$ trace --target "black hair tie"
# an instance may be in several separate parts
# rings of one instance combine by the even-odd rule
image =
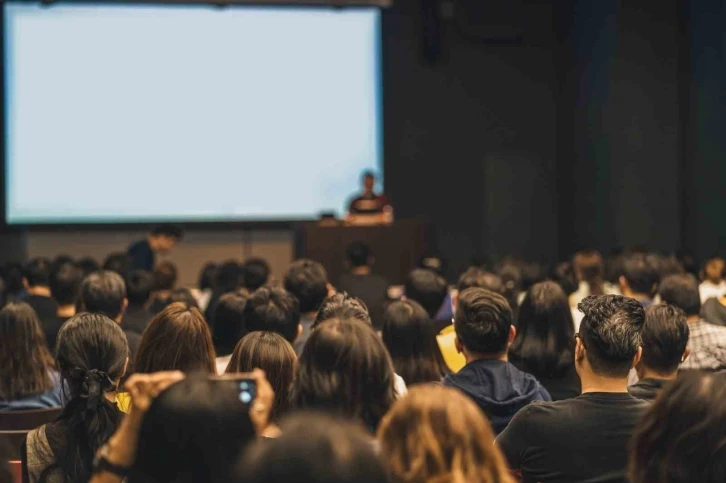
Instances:
[[[114,383],[105,372],[93,369],[86,372],[80,396],[83,398],[87,399],[87,408],[91,410],[95,409],[99,406],[105,387],[109,387]]]

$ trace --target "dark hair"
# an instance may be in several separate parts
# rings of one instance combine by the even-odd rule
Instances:
[[[0,370],[0,400],[11,401],[43,393],[54,386],[50,378],[50,372],[54,367],[54,361],[48,349],[42,328],[35,312],[32,307],[23,302],[9,302],[0,312]]]
[[[412,300],[392,302],[386,309],[383,316],[382,339],[391,357],[395,371],[409,385],[432,382],[440,382],[449,371],[445,364],[437,343],[432,323],[428,315],[421,305]]]
[[[297,298],[300,304],[300,312],[305,313],[317,311],[328,294],[328,281],[326,271],[320,263],[305,259],[294,261],[286,272],[284,279],[284,288]]]
[[[698,283],[695,277],[689,274],[682,274],[678,275],[671,275],[665,278],[661,283],[659,289],[659,293],[662,301],[675,306],[683,310],[687,316],[694,316],[700,313],[701,304]]]
[[[520,307],[518,321],[518,331],[515,339],[509,349],[510,362],[522,370],[538,377],[559,377],[573,365],[574,357],[574,326],[572,314],[567,297],[561,287],[554,282],[548,281],[536,284],[529,289]]]
[[[41,286],[47,286],[49,285],[51,270],[51,261],[46,258],[34,258],[25,265],[23,269],[23,275],[30,287]]]
[[[241,268],[243,284],[245,288],[252,292],[258,289],[266,284],[269,278],[271,270],[267,261],[261,258],[250,258],[243,263]]]
[[[185,372],[205,371],[211,374],[216,373],[215,354],[209,328],[198,308],[188,306],[181,303],[174,303],[169,305],[152,319],[142,336],[135,360],[134,367],[138,373],[148,373],[171,370],[179,370]]]
[[[546,277],[546,270],[542,265],[536,262],[523,262],[521,266],[522,284],[522,290],[527,291],[535,284],[543,281]]]
[[[66,262],[58,267],[51,275],[50,280],[50,289],[52,298],[61,306],[72,305],[76,304],[78,300],[84,276],[82,269],[72,262]]]
[[[151,236],[163,236],[180,240],[183,238],[184,234],[183,228],[181,226],[174,224],[162,224],[154,227],[151,232]]]
[[[218,268],[217,264],[213,262],[207,262],[204,266],[200,272],[198,284],[198,288],[201,290],[210,290],[214,288],[215,281],[216,275]]]
[[[152,274],[146,270],[136,269],[130,272],[126,278],[127,296],[129,304],[143,305],[149,300],[154,284],[154,278]]]
[[[511,262],[506,262],[498,267],[497,272],[503,283],[503,294],[514,314],[518,309],[518,297],[520,293],[522,285],[522,272],[520,267]]]
[[[197,300],[192,293],[191,290],[185,287],[179,287],[172,290],[167,299],[166,304],[167,305],[178,302],[180,302],[190,307],[199,308]]]
[[[112,271],[104,270],[103,271],[95,272],[84,279],[81,286],[80,295],[80,305],[83,311],[102,314],[110,318],[114,319],[121,314],[126,296],[126,290],[124,280],[118,273]]]
[[[588,296],[578,305],[578,309],[584,314],[579,330],[579,337],[586,350],[588,360],[593,371],[599,374],[611,377],[626,377],[632,367],[633,360],[641,344],[641,332],[644,324],[645,314],[643,307],[637,300],[627,297],[615,295],[603,295],[601,296]]]
[[[215,285],[215,292],[221,294],[236,291],[241,285],[241,279],[242,277],[240,265],[234,260],[230,260],[221,264],[216,272]]]
[[[367,307],[363,301],[356,297],[351,296],[344,292],[337,292],[331,296],[327,297],[322,304],[317,314],[313,327],[326,320],[334,318],[347,319],[351,318],[372,325],[372,321]]]
[[[726,375],[689,372],[679,376],[677,380],[666,386],[636,427],[631,448],[628,475],[631,483],[680,483],[684,482],[717,483],[723,482],[726,477]]]
[[[361,178],[363,180],[366,178],[376,178],[376,175],[374,171],[370,170],[367,170],[362,173]]]
[[[334,413],[363,422],[370,431],[375,431],[381,419],[395,401],[394,373],[390,357],[381,339],[370,325],[353,319],[332,319],[323,322],[312,331],[299,359],[293,387],[292,401],[297,408],[321,410]]]
[[[579,289],[579,285],[576,279],[572,262],[567,261],[558,264],[554,269],[551,277],[563,290],[568,297]]]
[[[281,336],[275,333],[258,331],[246,335],[237,343],[225,373],[250,372],[257,368],[263,370],[275,393],[274,404],[270,415],[272,420],[276,420],[289,409],[289,401],[297,358],[293,347]]]
[[[125,278],[130,268],[130,262],[128,257],[126,253],[112,253],[107,256],[102,267],[104,271],[112,271],[117,273]]]
[[[358,241],[349,245],[346,250],[346,257],[352,267],[359,267],[368,265],[372,255],[372,252],[370,246],[363,242]]]
[[[21,264],[16,262],[6,262],[2,268],[2,278],[5,284],[5,289],[4,294],[7,299],[7,295],[11,294],[15,295],[24,291],[23,282],[23,268]]]
[[[154,291],[165,290],[173,290],[176,284],[178,277],[178,271],[175,264],[171,262],[165,261],[160,263],[154,268],[153,273],[154,285],[153,287]]]
[[[427,269],[414,269],[409,275],[405,284],[405,294],[407,298],[417,301],[424,308],[431,318],[434,318],[442,306],[448,292],[448,287],[446,281],[442,276],[431,270]]]
[[[216,352],[220,355],[224,355],[231,354],[238,342],[247,332],[244,316],[244,310],[247,303],[247,297],[239,292],[232,292],[221,296],[214,312],[211,322],[213,330],[213,339]]]
[[[469,288],[476,287],[483,288],[498,293],[502,294],[504,289],[501,278],[497,275],[479,267],[472,266],[462,273],[457,282],[457,291],[460,293]]]
[[[628,254],[623,257],[622,273],[633,292],[647,294],[651,296],[653,295],[660,276],[659,270],[658,257],[652,254],[640,253],[637,252]]]
[[[485,289],[475,287],[466,290],[459,295],[457,307],[454,317],[454,325],[457,336],[464,347],[470,351],[480,354],[496,354],[506,351],[512,322],[512,311],[507,301],[503,296]]]
[[[91,257],[85,257],[78,260],[77,264],[79,268],[83,271],[83,276],[86,276],[101,269],[101,267],[95,259]]]
[[[687,346],[690,332],[685,314],[680,308],[666,304],[660,304],[649,307],[645,312],[645,320],[641,334],[643,351],[641,362],[645,367],[663,375],[669,375],[677,370]]]
[[[589,249],[576,252],[573,258],[574,268],[578,281],[585,281],[588,285],[590,295],[602,295],[604,292],[604,264],[602,256],[598,251]]]
[[[298,335],[298,329],[300,322],[300,311],[297,299],[282,288],[274,287],[263,287],[249,296],[243,315],[246,326],[248,332],[259,331],[270,331],[282,335],[288,342],[293,343]]]
[[[389,481],[368,435],[358,426],[322,414],[302,412],[290,417],[281,423],[282,435],[277,438],[258,442],[247,450],[243,462],[238,468],[238,477],[235,481],[249,483],[310,483],[371,483]]]
[[[231,481],[232,472],[238,457],[247,445],[255,439],[255,430],[249,415],[250,405],[240,402],[238,384],[234,380],[210,379],[207,375],[191,375],[162,392],[153,402],[144,417],[139,432],[137,458],[132,467],[129,482],[180,483],[207,482],[218,483]]]
[[[111,437],[121,420],[121,413],[116,406],[105,398],[105,393],[116,389],[118,382],[124,374],[129,351],[126,337],[117,323],[102,314],[81,313],[68,320],[61,328],[58,335],[56,352],[58,365],[68,391],[68,402],[58,420],[66,423],[64,446],[65,450],[56,455],[56,464],[70,481],[89,481],[91,474],[91,467],[94,456],[99,447]]]

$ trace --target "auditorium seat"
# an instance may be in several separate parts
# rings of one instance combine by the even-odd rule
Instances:
[[[29,431],[37,428],[56,419],[60,413],[62,408],[54,408],[29,410],[13,411],[0,411],[0,431]]]

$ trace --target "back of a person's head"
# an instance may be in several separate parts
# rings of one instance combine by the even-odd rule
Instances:
[[[103,264],[102,269],[106,271],[111,271],[115,272],[124,277],[128,274],[130,263],[129,259],[126,253],[110,253],[106,258]]]
[[[522,288],[522,270],[520,265],[515,263],[512,261],[505,261],[499,264],[496,271],[497,275],[501,278],[503,286],[503,295],[508,302],[512,311],[517,310],[518,306],[518,298]]]
[[[677,380],[666,386],[636,427],[631,447],[629,467],[629,481],[633,483],[720,483],[726,480],[726,375],[689,372],[679,376]]]
[[[162,290],[172,290],[176,285],[178,277],[178,271],[176,265],[169,261],[165,261],[160,263],[154,268],[153,273],[154,285],[153,289],[157,291]]]
[[[519,309],[517,328],[517,334],[509,350],[511,361],[521,369],[536,375],[558,375],[572,365],[574,354],[574,323],[567,296],[557,283],[549,281],[536,284],[529,289]]]
[[[462,345],[469,351],[479,354],[498,354],[506,351],[512,323],[512,311],[507,301],[503,296],[485,289],[477,288],[470,288],[459,294],[457,307],[454,317],[454,325],[457,336]]]
[[[23,302],[10,302],[0,310],[0,368],[0,400],[10,401],[27,397],[45,392],[52,387],[49,371],[54,367],[54,361],[46,345],[45,337],[35,311],[27,304]]]
[[[578,284],[573,267],[573,263],[569,261],[565,261],[556,265],[551,274],[551,279],[557,283],[563,290],[568,297],[570,295],[578,290]]]
[[[405,284],[404,290],[406,298],[414,300],[420,304],[433,319],[441,308],[448,292],[448,286],[446,280],[440,275],[432,270],[419,268],[412,271],[409,275]]]
[[[199,308],[198,302],[191,291],[191,290],[185,287],[177,287],[171,291],[167,300],[166,305],[174,303],[180,302],[191,307]]]
[[[720,283],[724,277],[724,272],[726,268],[726,264],[723,258],[719,257],[714,257],[707,260],[703,267],[703,278],[706,280],[716,284]]]
[[[230,481],[237,459],[247,445],[255,439],[255,430],[249,415],[250,405],[239,400],[239,384],[233,380],[211,379],[203,373],[189,376],[165,390],[155,399],[144,416],[139,433],[137,457],[129,477],[129,482],[182,483],[194,483],[198,482],[221,483]]]
[[[296,407],[330,412],[363,422],[369,430],[374,431],[383,415],[388,411],[395,398],[393,367],[388,353],[381,339],[370,325],[354,319],[332,319],[323,322],[312,331],[299,359],[293,389],[292,401]]]
[[[199,274],[198,287],[201,290],[210,290],[214,289],[216,275],[218,268],[217,264],[213,262],[207,262],[203,267]]]
[[[102,268],[95,259],[91,257],[83,257],[77,261],[77,265],[82,271],[84,277],[94,272],[98,271]]]
[[[372,325],[372,321],[367,307],[363,301],[356,297],[351,296],[344,292],[337,292],[324,300],[316,316],[315,326],[323,321],[335,318],[346,319],[352,318],[368,324]]]
[[[127,296],[129,303],[137,306],[144,305],[149,299],[154,287],[154,277],[150,272],[139,269],[135,269],[130,272],[126,278]]]
[[[56,345],[56,355],[58,367],[65,382],[65,392],[69,399],[60,417],[68,425],[64,441],[66,452],[56,456],[59,468],[70,481],[89,481],[91,474],[91,465],[97,449],[111,437],[121,419],[121,412],[105,397],[105,393],[115,390],[126,369],[129,351],[126,337],[118,324],[103,314],[80,313],[68,320],[60,329]]]
[[[645,312],[645,320],[641,334],[643,352],[640,364],[660,375],[669,376],[676,371],[683,358],[688,342],[690,332],[685,313],[680,309],[674,306],[666,304],[660,304],[649,307]]]
[[[413,387],[406,396],[397,402],[383,420],[379,429],[380,453],[391,483],[428,482],[467,483],[508,483],[512,481],[504,457],[494,443],[494,436],[491,426],[474,402],[457,390],[437,385]]]
[[[184,372],[192,372],[199,371],[211,373],[215,373],[215,353],[209,328],[198,308],[188,306],[182,303],[174,303],[169,305],[153,318],[144,332],[135,359],[134,367],[137,373],[149,373],[161,371],[178,370]]]
[[[637,300],[627,297],[615,295],[588,296],[578,305],[578,309],[584,314],[579,330],[579,338],[586,352],[586,356],[593,372],[601,376],[617,378],[627,377],[639,348],[641,344],[641,332],[644,324],[645,314],[643,307]]]
[[[271,419],[276,420],[287,411],[297,358],[292,346],[279,334],[258,331],[250,333],[241,339],[235,348],[226,371],[227,374],[250,372],[257,368],[263,370],[275,393],[274,405],[271,412]]]
[[[126,289],[124,280],[118,273],[107,270],[92,273],[83,280],[80,292],[80,306],[83,311],[102,314],[110,318],[114,319],[122,313],[126,299]]]
[[[66,262],[55,269],[50,278],[50,289],[52,298],[61,306],[74,305],[77,303],[80,291],[84,278],[84,271],[73,262]]]
[[[503,293],[504,287],[501,279],[499,276],[480,267],[472,266],[462,273],[457,283],[456,290],[460,293],[467,289],[476,287],[486,289],[496,293]]]
[[[47,287],[49,285],[51,270],[51,261],[46,258],[34,258],[25,265],[23,269],[23,275],[29,287],[43,286]]]
[[[673,255],[659,257],[659,276],[661,280],[668,276],[676,274],[682,274],[687,273],[682,263]]]
[[[277,287],[262,287],[249,296],[244,311],[244,319],[247,332],[260,331],[268,331],[277,333],[283,336],[288,342],[293,343],[298,335],[300,320],[300,307],[297,299],[284,289]]]
[[[622,275],[625,280],[632,291],[636,293],[646,294],[652,296],[656,290],[660,275],[660,270],[658,257],[653,254],[639,252],[635,252],[624,255],[622,262]]]
[[[268,262],[264,259],[260,258],[250,258],[243,263],[241,268],[242,272],[242,281],[245,288],[251,292],[253,292],[266,284],[270,278],[271,269]]]
[[[324,414],[302,412],[290,417],[281,423],[282,435],[277,438],[259,442],[248,449],[242,463],[238,468],[238,475],[234,482],[255,483],[381,483],[389,480],[375,452],[370,436],[360,427],[350,422],[332,418]]]
[[[161,224],[154,227],[151,232],[151,236],[163,236],[169,238],[174,239],[178,241],[182,239],[184,235],[184,230],[180,225],[172,224]]]
[[[546,270],[544,266],[537,262],[524,262],[521,264],[522,284],[522,290],[525,291],[529,290],[534,284],[544,281],[546,277]]]
[[[219,355],[226,355],[232,353],[239,340],[247,333],[244,316],[244,310],[247,303],[247,297],[239,292],[232,292],[221,296],[214,312],[211,322],[213,333],[213,338],[215,349]]]
[[[220,294],[236,291],[241,286],[242,280],[242,274],[241,267],[235,260],[228,260],[220,265],[217,270],[215,280],[215,291]]]
[[[328,294],[328,283],[327,274],[324,268],[320,263],[306,259],[303,259],[293,262],[286,272],[284,279],[284,288],[298,299],[300,306],[300,310],[303,314],[318,311],[322,303]]]
[[[3,265],[1,273],[4,284],[4,293],[6,300],[8,295],[16,295],[23,291],[23,266],[17,262],[7,262]]]
[[[369,265],[373,255],[370,246],[363,242],[355,242],[346,247],[346,258],[351,267],[361,267]]]
[[[681,274],[679,275],[671,275],[665,278],[661,283],[659,287],[659,294],[662,301],[679,308],[685,312],[686,316],[695,316],[700,313],[701,303],[699,291],[698,282],[695,277],[689,274]]]
[[[434,333],[432,323],[429,316],[420,304],[412,300],[396,301],[389,305],[384,312],[382,329],[381,333],[383,341],[390,354],[396,373],[402,377],[409,386],[414,384],[432,382],[440,382],[446,371]]]
[[[583,281],[589,284],[590,295],[603,295],[603,285],[605,272],[604,263],[602,256],[597,250],[589,249],[576,252],[573,258],[574,271],[578,281]]]

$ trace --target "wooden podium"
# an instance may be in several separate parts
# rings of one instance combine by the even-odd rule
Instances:
[[[409,272],[414,268],[429,249],[429,228],[426,222],[419,220],[400,220],[388,225],[366,226],[326,226],[316,222],[307,222],[297,225],[295,231],[295,257],[312,259],[322,263],[328,273],[330,282],[335,285],[340,277],[346,270],[346,249],[351,243],[361,241],[370,246],[375,258],[374,272],[386,277],[391,284],[403,284]]]

